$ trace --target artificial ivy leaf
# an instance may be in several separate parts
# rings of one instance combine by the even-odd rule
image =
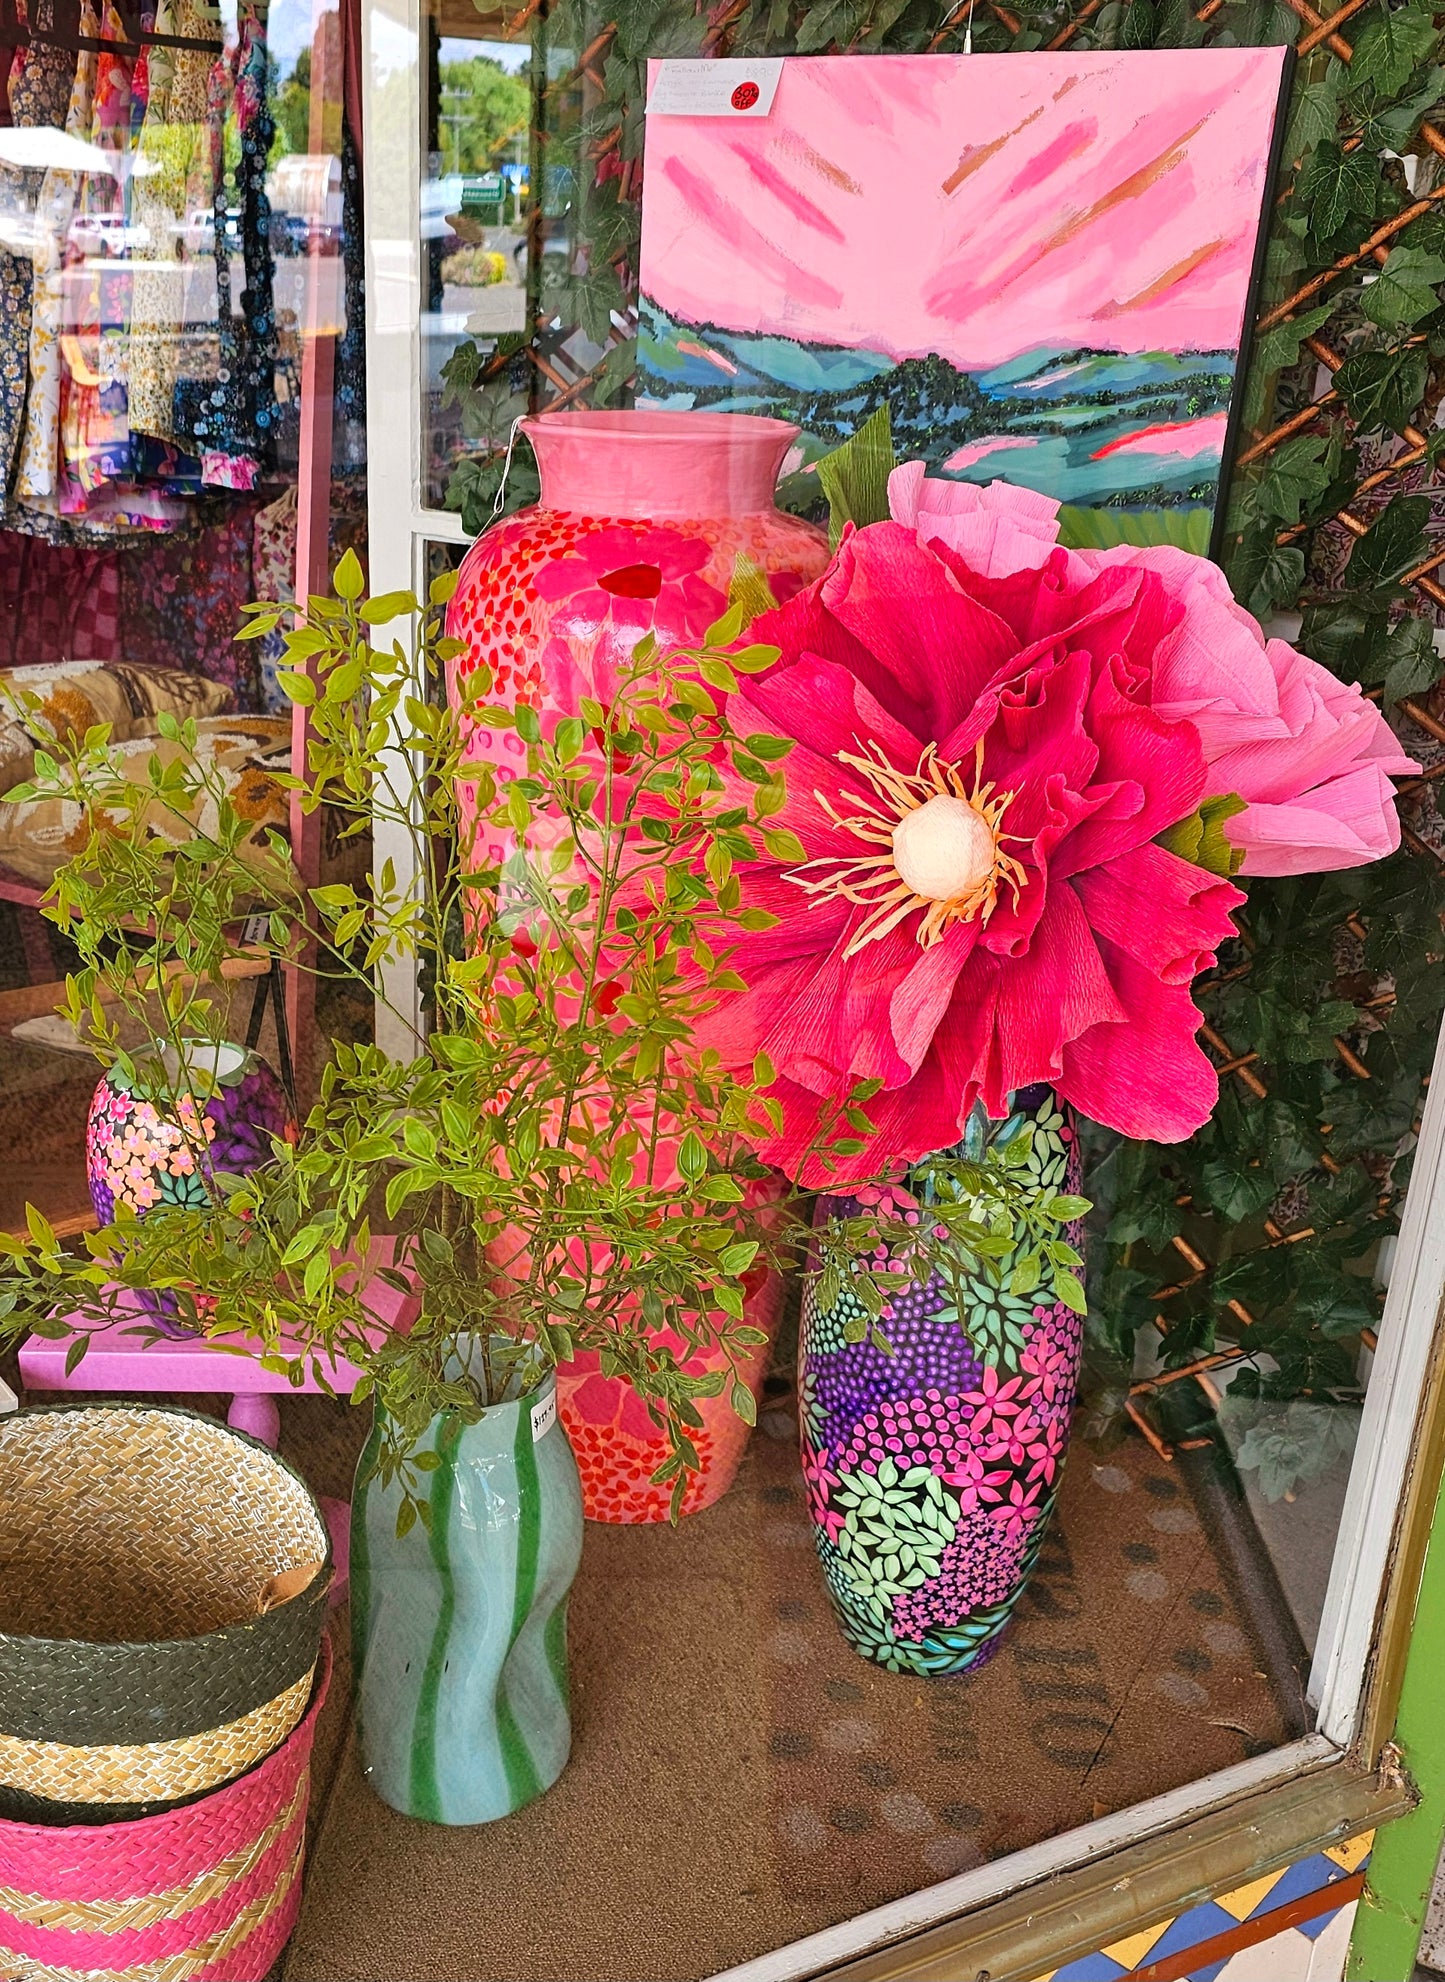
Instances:
[[[1445,70],[1433,67],[1426,72],[1422,86],[1411,96],[1393,104],[1373,110],[1365,122],[1362,134],[1369,148],[1390,149],[1401,153],[1407,148],[1423,117],[1437,105],[1445,91]]]
[[[1227,878],[1237,872],[1244,859],[1244,850],[1231,844],[1224,831],[1225,821],[1246,809],[1246,802],[1236,794],[1230,793],[1205,800],[1196,811],[1157,837],[1157,844],[1193,865]]]
[[[1252,365],[1263,371],[1282,370],[1297,361],[1303,340],[1318,331],[1335,311],[1335,303],[1326,303],[1304,312],[1277,325],[1258,339],[1251,355]]]
[[[1394,628],[1385,644],[1384,653],[1387,663],[1384,679],[1384,696],[1387,703],[1394,703],[1432,688],[1443,670],[1441,656],[1435,644],[1433,626],[1423,619],[1410,614]]]
[[[1424,349],[1412,347],[1395,351],[1375,350],[1358,352],[1343,363],[1334,375],[1334,386],[1363,434],[1386,428],[1402,435],[1424,395],[1428,378],[1428,360]]]
[[[1355,43],[1349,69],[1350,95],[1368,84],[1382,97],[1394,96],[1407,83],[1417,66],[1435,51],[1440,33],[1429,13],[1411,6],[1393,10],[1386,6],[1374,10]]]
[[[836,545],[846,522],[861,526],[888,518],[888,478],[897,462],[892,439],[889,408],[885,402],[844,444],[818,460],[817,477],[830,505],[830,543]]]
[[[1421,495],[1395,497],[1378,516],[1365,536],[1355,541],[1348,564],[1348,579],[1354,587],[1374,587],[1388,583],[1428,553],[1424,533],[1429,514],[1429,498]]]
[[[1321,140],[1301,171],[1295,185],[1296,198],[1309,213],[1314,231],[1327,238],[1339,232],[1351,219],[1368,220],[1375,215],[1380,183],[1378,162],[1362,149],[1346,153],[1336,139]]]
[[[1322,142],[1335,139],[1339,126],[1339,101],[1342,88],[1349,75],[1339,59],[1332,57],[1323,78],[1295,87],[1284,152],[1289,159],[1305,159]]]
[[[1439,306],[1438,286],[1445,281],[1445,259],[1420,247],[1398,246],[1392,249],[1377,278],[1363,292],[1359,302],[1363,313],[1375,323],[1384,327],[1413,324]]]
[[[1294,604],[1304,580],[1305,560],[1303,551],[1294,545],[1277,545],[1270,531],[1243,543],[1233,560],[1230,576],[1237,597],[1257,618],[1268,618],[1277,608]]]
[[[1254,491],[1255,504],[1260,513],[1285,525],[1293,525],[1299,522],[1302,510],[1325,489],[1331,478],[1331,467],[1328,460],[1329,440],[1324,437],[1299,436],[1286,441],[1273,451]]]
[[[1267,1206],[1276,1193],[1276,1187],[1270,1173],[1262,1166],[1252,1167],[1236,1155],[1206,1161],[1202,1168],[1201,1179],[1204,1193],[1210,1205],[1226,1219],[1236,1224],[1256,1215]]]

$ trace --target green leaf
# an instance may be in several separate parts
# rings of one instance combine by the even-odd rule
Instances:
[[[361,597],[365,582],[362,567],[354,550],[348,548],[339,562],[333,577],[333,587],[338,597],[352,603]]]
[[[277,683],[289,700],[302,706],[309,707],[315,705],[317,698],[316,685],[309,675],[293,670],[278,670],[276,676]]]
[[[707,1169],[707,1154],[705,1148],[694,1132],[689,1131],[682,1140],[677,1153],[677,1166],[682,1175],[690,1181],[694,1181],[704,1176]]]
[[[1295,196],[1308,211],[1314,231],[1326,237],[1334,236],[1350,220],[1368,221],[1374,217],[1380,181],[1378,162],[1362,149],[1346,153],[1338,141],[1332,139],[1320,142],[1296,179]]]
[[[1439,307],[1438,287],[1445,279],[1445,259],[1419,247],[1397,246],[1392,249],[1377,278],[1364,289],[1360,297],[1360,307],[1366,316],[1382,327],[1413,324]]]
[[[385,624],[401,616],[415,614],[418,609],[418,603],[413,593],[399,590],[374,596],[360,607],[359,616],[363,622],[374,625]]]
[[[1349,89],[1352,96],[1368,83],[1381,97],[1395,96],[1409,80],[1415,69],[1433,53],[1441,34],[1429,12],[1409,6],[1393,11],[1388,4],[1373,9],[1353,46],[1353,55],[1349,67]]]
[[[1063,1269],[1055,1271],[1053,1285],[1056,1298],[1074,1312],[1083,1315],[1087,1313],[1087,1303],[1083,1287],[1074,1272]]]
[[[1158,836],[1157,844],[1193,865],[1226,878],[1235,874],[1243,863],[1244,850],[1231,844],[1224,830],[1227,820],[1246,809],[1246,801],[1231,792],[1205,800],[1195,812]]]
[[[862,526],[888,519],[888,479],[897,462],[892,439],[890,413],[885,401],[850,438],[817,462],[817,476],[830,507],[830,543],[835,547],[847,522]]]
[[[765,849],[775,860],[791,863],[800,863],[806,859],[806,851],[800,839],[790,829],[779,827],[761,830],[761,836]]]
[[[1297,436],[1284,442],[1271,454],[1254,490],[1254,501],[1260,513],[1285,525],[1293,525],[1299,522],[1302,510],[1329,485],[1332,471],[1326,457],[1330,443],[1326,437]]]
[[[1389,582],[1428,554],[1425,531],[1431,507],[1428,496],[1395,496],[1378,516],[1365,536],[1353,543],[1346,575],[1350,585],[1375,587]]]
[[[1428,378],[1428,358],[1423,348],[1412,347],[1396,351],[1361,351],[1346,359],[1334,375],[1333,384],[1363,434],[1386,429],[1402,434],[1423,398]]]
[[[1251,354],[1251,367],[1263,373],[1284,369],[1297,361],[1303,341],[1323,327],[1335,310],[1335,303],[1330,302],[1306,311],[1275,326],[1256,341]]]
[[[1430,622],[1412,615],[1402,620],[1389,636],[1383,650],[1387,663],[1384,679],[1384,697],[1387,703],[1394,703],[1425,692],[1434,686],[1442,671],[1442,660],[1434,638],[1434,630]]]

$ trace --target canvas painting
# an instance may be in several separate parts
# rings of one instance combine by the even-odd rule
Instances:
[[[1075,542],[1209,545],[1263,224],[1287,52],[1276,47],[1211,50],[788,58],[766,114],[648,114],[644,177],[638,389],[642,404],[772,413],[798,421],[804,470],[887,402],[899,458],[925,457],[934,473],[979,483],[1005,478],[1061,499]],[[656,90],[663,64],[651,64],[650,102],[667,102]]]

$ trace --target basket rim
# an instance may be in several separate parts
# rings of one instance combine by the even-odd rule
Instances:
[[[96,1412],[143,1411],[197,1422],[263,1454],[298,1483],[311,1507],[325,1543],[320,1570],[290,1603],[312,1605],[324,1603],[335,1575],[334,1550],[330,1529],[317,1497],[305,1479],[280,1453],[259,1439],[203,1412],[141,1398],[94,1398],[81,1403],[26,1405],[0,1422],[0,1439],[8,1427],[35,1417],[63,1415],[80,1416]],[[168,1638],[133,1640],[100,1640],[77,1637],[56,1638],[29,1633],[0,1631],[0,1648],[28,1648],[87,1649],[116,1659],[126,1653],[153,1656],[160,1647],[222,1645],[230,1638],[253,1632],[258,1619],[268,1612],[252,1617],[243,1617],[209,1631]]]

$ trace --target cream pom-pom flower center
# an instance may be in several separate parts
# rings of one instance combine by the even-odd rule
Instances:
[[[986,820],[967,800],[948,793],[938,793],[898,821],[891,834],[893,863],[900,879],[915,895],[931,901],[945,902],[972,894],[992,874],[995,858],[995,838]]]
[[[787,876],[814,897],[809,907],[842,898],[869,910],[851,936],[843,956],[850,957],[918,912],[916,939],[922,948],[934,945],[960,920],[986,922],[995,909],[1000,886],[1008,886],[1016,899],[1027,872],[1019,860],[1003,849],[1003,841],[1020,837],[1002,831],[1001,821],[1016,793],[1000,793],[982,779],[983,743],[978,742],[971,782],[959,767],[939,761],[933,744],[922,751],[916,772],[898,771],[876,742],[852,752],[838,752],[838,761],[863,776],[877,798],[854,798],[860,810],[844,815],[819,791],[813,795],[835,824],[880,852],[820,857],[789,871]]]

